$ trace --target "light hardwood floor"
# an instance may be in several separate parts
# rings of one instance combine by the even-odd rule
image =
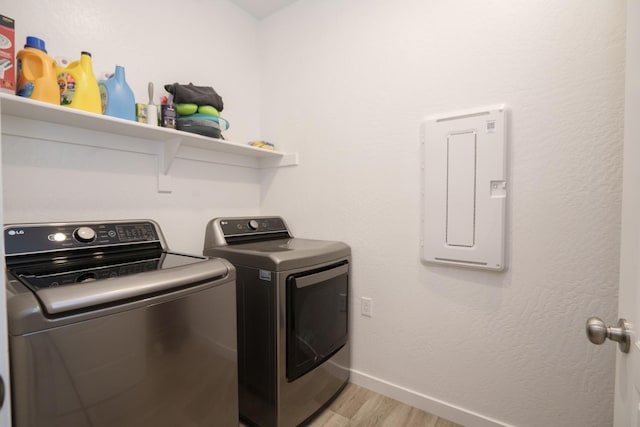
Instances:
[[[352,384],[348,384],[339,396],[333,401],[331,405],[309,423],[306,427],[464,427],[460,425],[410,406],[362,387]]]
[[[343,391],[329,407],[308,424],[309,427],[436,427],[462,427],[460,425],[436,416],[354,384],[348,384]]]

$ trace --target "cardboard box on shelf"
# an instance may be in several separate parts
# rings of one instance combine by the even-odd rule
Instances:
[[[0,15],[0,91],[15,94],[16,77],[15,50],[15,20],[2,15]]]

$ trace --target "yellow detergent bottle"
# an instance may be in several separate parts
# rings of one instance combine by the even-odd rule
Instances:
[[[93,72],[92,59],[90,52],[82,52],[79,61],[75,61],[71,63],[65,68],[58,68],[58,82],[60,93],[60,104],[69,107],[102,114],[101,98],[98,83]]]
[[[20,96],[51,103],[59,105],[60,101],[59,90],[56,78],[56,64],[54,59],[48,56],[45,47],[45,42],[39,38],[28,36],[23,50],[19,51],[17,55],[17,81],[16,94]]]

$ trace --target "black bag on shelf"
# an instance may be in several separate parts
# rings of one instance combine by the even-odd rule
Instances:
[[[200,106],[205,105],[210,105],[217,109],[220,113],[223,109],[223,101],[221,97],[212,87],[204,86],[196,86],[191,83],[184,85],[177,83],[164,85],[166,91],[173,95],[174,99],[173,100],[174,104],[189,103],[196,104]]]

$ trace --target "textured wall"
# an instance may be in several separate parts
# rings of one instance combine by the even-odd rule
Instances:
[[[258,171],[177,159],[172,168],[172,194],[157,193],[156,161],[154,156],[10,137],[2,139],[4,191],[4,219],[6,223],[49,221],[53,222],[120,219],[151,218],[160,223],[170,247],[175,250],[198,254],[202,252],[205,228],[208,220],[217,216],[258,214],[259,180]]]
[[[263,212],[284,214],[297,235],[346,241],[353,246],[353,367],[356,371],[498,421],[519,426],[601,427],[612,424],[614,345],[595,347],[584,336],[584,320],[594,314],[612,321],[616,318],[619,246],[625,26],[624,3],[593,0],[532,1],[358,0],[301,0],[260,23],[263,72],[262,120],[264,136],[287,150],[300,152],[299,167],[276,172],[263,186]],[[420,212],[419,123],[427,115],[502,102],[511,107],[509,195],[508,271],[496,273],[421,264],[419,257]],[[373,318],[359,316],[359,297],[373,297]]]

